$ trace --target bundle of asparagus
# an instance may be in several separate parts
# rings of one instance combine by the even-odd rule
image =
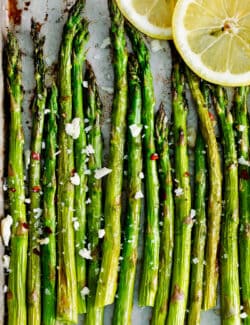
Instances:
[[[2,228],[7,222],[11,233],[10,258],[7,299],[9,324],[56,324],[57,320],[64,323],[77,323],[79,314],[85,313],[86,325],[104,325],[104,306],[112,303],[117,293],[112,324],[131,324],[137,262],[140,221],[144,197],[142,179],[145,178],[145,229],[142,273],[140,277],[139,306],[153,306],[151,324],[200,324],[201,309],[210,309],[216,305],[218,278],[220,274],[221,316],[222,324],[240,324],[243,316],[245,325],[249,323],[250,305],[249,265],[249,144],[247,104],[248,86],[235,89],[235,102],[231,113],[225,89],[203,82],[186,67],[171,44],[173,62],[172,75],[172,98],[174,145],[174,162],[169,147],[170,122],[162,105],[155,116],[155,102],[149,50],[141,34],[125,21],[114,0],[108,0],[111,19],[111,38],[113,50],[115,91],[113,99],[108,178],[104,192],[102,178],[103,149],[101,129],[102,106],[93,69],[88,62],[83,82],[83,72],[88,36],[88,23],[82,17],[85,0],[77,0],[70,11],[64,28],[59,57],[59,69],[57,85],[53,84],[47,95],[43,49],[45,38],[40,36],[41,25],[32,21],[32,34],[34,54],[36,89],[32,107],[32,138],[28,185],[30,198],[25,200],[23,154],[21,64],[17,38],[9,31],[6,46],[6,86],[10,107],[9,115],[8,182],[9,215],[3,219]],[[187,135],[188,103],[185,96],[187,83],[196,106],[199,123],[196,141],[194,177],[190,174]],[[124,155],[128,150],[127,207],[125,218],[124,240],[122,234],[122,190]],[[214,126],[215,116],[208,111],[212,102],[220,122],[221,142],[217,141]],[[130,38],[134,54],[127,55],[125,30]],[[26,220],[25,202],[29,204],[29,224]],[[220,142],[223,149],[223,156],[219,153]],[[191,176],[195,182],[192,192]],[[221,167],[221,157],[223,157],[223,175]],[[43,138],[46,148],[42,152]],[[3,236],[8,246],[8,236]],[[102,219],[104,212],[104,230]]]

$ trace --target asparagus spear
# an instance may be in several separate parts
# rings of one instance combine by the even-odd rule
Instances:
[[[207,226],[208,228],[205,257],[206,265],[204,272],[203,307],[206,310],[216,306],[218,277],[218,263],[217,259],[218,251],[218,246],[220,234],[220,227],[222,203],[222,180],[220,156],[213,126],[205,100],[199,88],[199,80],[186,66],[186,73],[193,98],[196,104],[198,116],[200,121],[202,134],[207,147],[209,179],[208,218]]]
[[[46,95],[47,93],[45,85],[45,67],[43,59],[43,48],[45,37],[40,37],[40,23],[35,23],[32,19],[31,34],[34,45],[35,74],[36,86],[35,96],[32,107],[33,122],[32,129],[31,154],[31,162],[29,172],[29,185],[30,199],[29,222],[29,247],[27,283],[28,313],[28,323],[31,324],[37,325],[41,323],[41,264],[40,255],[41,255],[39,242],[41,221],[40,220],[42,211],[41,206],[41,179],[41,163],[40,159],[41,155],[44,119],[44,112],[46,104]]]
[[[42,304],[43,305],[42,312],[42,323],[45,325],[54,325],[56,318],[56,260],[56,241],[55,237],[56,221],[55,201],[56,185],[56,179],[55,175],[56,165],[56,158],[57,126],[57,120],[56,122],[58,108],[57,99],[57,88],[55,84],[53,84],[50,90],[48,105],[49,112],[47,119],[45,116],[45,152],[43,178],[43,227],[44,237],[48,242],[48,244],[42,246]]]
[[[107,178],[104,216],[105,222],[105,233],[101,271],[99,277],[96,296],[96,306],[101,307],[113,303],[117,285],[118,268],[120,251],[121,229],[120,221],[121,211],[121,201],[124,149],[126,125],[127,97],[127,78],[126,74],[127,68],[127,57],[126,42],[124,28],[124,20],[114,0],[109,0],[108,2],[111,18],[111,37],[114,48],[114,63],[115,85],[115,90],[112,113],[112,124],[110,144],[110,148],[109,167],[112,171]]]
[[[72,43],[81,19],[81,12],[86,1],[78,0],[71,10],[67,21],[64,27],[63,36],[59,57],[59,80],[58,84],[59,90],[59,113],[60,117],[59,130],[59,144],[58,171],[57,175],[58,179],[57,204],[58,224],[58,267],[57,300],[57,318],[64,322],[68,322],[77,323],[78,316],[77,303],[77,286],[75,261],[74,234],[72,222],[73,218],[74,198],[74,188],[71,177],[75,177],[74,168],[73,137],[65,131],[72,121],[72,101],[71,78],[71,61]]]
[[[140,224],[142,188],[141,174],[142,172],[142,151],[141,136],[140,132],[142,127],[141,122],[141,108],[142,104],[140,80],[138,75],[139,69],[138,62],[132,54],[129,58],[128,71],[128,83],[129,87],[130,109],[128,117],[128,125],[130,130],[128,132],[128,209],[126,219],[125,237],[123,245],[122,257],[118,289],[113,319],[113,324],[116,325],[131,324],[131,317],[136,269],[138,244],[138,240]]]
[[[27,320],[26,299],[26,281],[27,259],[28,233],[26,219],[26,211],[24,201],[25,196],[24,189],[23,158],[23,149],[24,141],[22,125],[21,109],[23,97],[21,83],[21,55],[16,37],[10,31],[7,36],[6,51],[6,84],[10,107],[9,114],[10,119],[9,132],[8,164],[9,206],[9,210],[13,220],[11,240],[10,268],[11,272],[9,273],[8,282],[7,305],[8,303],[8,325],[26,324]]]
[[[224,205],[223,209],[224,215],[222,219],[220,250],[220,265],[221,271],[220,276],[221,310],[222,325],[241,324],[240,315],[240,291],[239,287],[238,260],[238,241],[239,207],[238,182],[238,178],[237,157],[233,126],[233,120],[231,112],[228,106],[227,94],[224,88],[218,86],[213,88],[213,94],[217,113],[219,117],[223,140],[224,162],[224,175],[225,179],[224,184]]]
[[[155,302],[151,324],[160,325],[165,325],[167,314],[167,309],[169,298],[170,283],[172,266],[172,259],[174,236],[174,205],[172,192],[173,188],[172,179],[171,165],[169,153],[168,139],[169,127],[166,114],[162,105],[156,115],[156,128],[157,150],[159,153],[159,164],[160,188],[161,206],[162,226],[160,248],[159,281]]]
[[[194,201],[194,205],[196,213],[196,220],[194,224],[193,233],[192,255],[191,260],[191,279],[189,299],[188,325],[200,324],[200,315],[202,303],[203,291],[204,258],[206,237],[206,202],[205,204],[207,186],[206,175],[206,158],[205,143],[199,129],[196,141],[195,154],[195,171],[194,190],[195,194]]]
[[[103,146],[100,122],[102,106],[99,96],[96,83],[95,76],[90,64],[87,64],[87,68],[85,78],[88,82],[88,88],[86,96],[87,102],[86,116],[89,121],[89,125],[91,129],[88,134],[88,145],[92,146],[94,153],[89,155],[88,167],[91,172],[88,179],[88,186],[89,190],[88,193],[90,200],[86,210],[87,216],[88,244],[89,242],[92,252],[92,260],[89,261],[88,270],[88,283],[89,293],[87,301],[87,312],[85,320],[86,325],[103,325],[104,309],[95,307],[95,299],[97,283],[100,267],[100,245],[99,232],[101,228],[101,220],[103,212],[102,199],[102,179],[96,179],[94,175],[96,169],[100,169],[102,166],[102,156]]]
[[[84,240],[86,233],[86,197],[87,175],[85,174],[86,164],[86,155],[84,152],[86,145],[86,134],[84,128],[83,99],[83,91],[82,86],[83,80],[82,75],[83,69],[83,65],[85,58],[85,45],[89,37],[88,29],[88,24],[86,21],[82,21],[73,42],[72,69],[72,78],[73,112],[75,118],[79,119],[79,136],[74,143],[75,167],[75,171],[79,177],[79,185],[75,187],[74,210],[75,210],[74,214],[75,234],[75,247],[77,284],[78,298],[78,313],[86,313],[86,306],[85,297],[82,292],[86,284],[86,261],[80,254],[81,250],[85,247]]]
[[[249,264],[250,256],[249,254],[250,250],[250,242],[249,231],[250,217],[249,194],[249,167],[243,164],[238,164],[239,190],[240,223],[239,232],[239,255],[240,261],[239,266],[242,303],[244,308],[242,312],[247,314],[247,318],[244,319],[244,324],[250,324],[250,282],[249,284],[250,272]],[[244,161],[249,161],[249,129],[247,99],[249,88],[247,87],[235,88],[235,99],[234,111],[238,142],[238,158]]]
[[[159,260],[159,247],[160,243],[159,232],[159,197],[158,199],[159,186],[156,161],[158,157],[155,147],[154,134],[154,112],[155,104],[152,73],[150,69],[149,52],[144,42],[140,33],[127,23],[126,27],[131,41],[133,49],[138,59],[140,70],[140,75],[142,82],[142,121],[145,128],[144,133],[145,135],[143,145],[146,178],[145,176],[146,210],[145,211],[146,227],[143,262],[142,273],[139,292],[139,302],[140,306],[153,306],[157,289]]]
[[[188,294],[190,266],[191,240],[191,234],[193,219],[193,214],[191,208],[191,196],[189,170],[187,147],[187,112],[188,110],[184,92],[185,90],[185,80],[180,61],[175,50],[172,55],[173,59],[172,84],[173,100],[174,131],[175,151],[175,177],[176,181],[175,196],[175,214],[176,212],[175,225],[174,252],[172,280],[171,297],[169,304],[169,308],[166,325],[180,325],[184,323]]]

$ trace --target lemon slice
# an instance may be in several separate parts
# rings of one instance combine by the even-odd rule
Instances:
[[[174,10],[172,27],[173,29],[173,37],[176,47],[186,63],[195,73],[204,79],[216,84],[227,86],[237,86],[250,84],[250,0],[179,0]]]
[[[122,13],[128,20],[132,24],[139,30],[149,36],[153,38],[162,39],[172,39],[172,15],[176,0],[117,0],[117,4]]]

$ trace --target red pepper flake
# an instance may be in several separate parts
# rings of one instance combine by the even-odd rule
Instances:
[[[26,229],[29,229],[29,225],[26,223],[22,223],[22,227]]]
[[[241,170],[240,174],[240,178],[245,180],[249,180],[250,179],[248,171],[246,169],[242,169],[244,170]]]
[[[189,177],[190,175],[190,173],[189,172],[185,172],[184,175],[185,177]]]
[[[150,160],[154,161],[152,160],[158,160],[159,159],[159,155],[156,153],[154,153],[150,156]]]
[[[13,293],[10,291],[8,291],[6,295],[7,299],[8,300],[9,300],[13,298]]]
[[[71,175],[73,177],[75,175],[76,171],[75,167],[73,170],[72,168]]]
[[[209,113],[208,111],[209,117],[211,121],[215,121],[215,117],[214,114],[209,111]]]
[[[52,229],[50,227],[46,226],[44,228],[44,232],[47,234],[52,234]]]
[[[177,285],[175,285],[174,288],[173,294],[171,298],[173,302],[179,301],[183,301],[185,297],[183,290]]]
[[[33,253],[39,256],[41,255],[41,251],[40,253],[39,249],[35,248],[33,249]]]
[[[14,188],[10,188],[10,191],[14,193],[15,191],[16,193],[16,189]]]
[[[166,192],[162,192],[161,194],[161,198],[162,200],[166,200],[167,199],[167,195]]]
[[[35,152],[32,152],[31,156],[33,160],[41,161],[40,160],[40,154]]]
[[[40,192],[41,188],[38,184],[36,187],[35,185],[32,189],[32,191],[36,193]]]

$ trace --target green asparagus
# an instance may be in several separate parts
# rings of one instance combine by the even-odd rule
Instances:
[[[150,67],[149,52],[140,33],[127,23],[126,27],[131,41],[133,49],[138,59],[140,70],[140,77],[142,81],[142,120],[145,130],[142,131],[145,135],[143,143],[144,158],[145,164],[145,194],[146,208],[145,212],[146,226],[144,250],[142,273],[139,292],[139,306],[153,306],[158,285],[159,251],[160,242],[159,227],[159,185],[156,161],[159,157],[155,150],[154,131],[154,113],[155,103],[153,85],[153,79]]]
[[[197,108],[201,131],[207,148],[209,180],[208,207],[208,218],[207,225],[208,229],[206,245],[205,258],[206,266],[204,272],[203,304],[203,308],[206,310],[216,306],[218,278],[218,262],[217,258],[218,254],[218,248],[220,233],[220,227],[222,204],[222,184],[221,161],[213,125],[205,100],[199,88],[199,78],[196,76],[186,67],[186,73],[188,80],[190,89]]]
[[[27,291],[28,313],[28,324],[40,325],[41,321],[41,261],[40,257],[41,253],[40,249],[39,234],[41,223],[41,216],[42,212],[41,205],[41,155],[44,119],[44,114],[46,103],[46,99],[47,93],[45,85],[45,67],[43,57],[43,46],[45,41],[45,37],[39,37],[41,25],[32,20],[31,33],[34,45],[35,76],[36,84],[35,96],[32,107],[32,119],[31,154],[29,174],[30,209],[29,212],[29,254],[28,258]]]
[[[142,190],[142,166],[141,121],[141,110],[142,104],[140,80],[138,75],[139,69],[138,63],[134,56],[129,56],[128,73],[128,80],[130,104],[129,105],[128,125],[129,129],[128,134],[128,186],[127,190],[128,194],[128,207],[125,225],[125,236],[123,244],[122,258],[120,270],[119,282],[117,294],[118,296],[115,303],[115,307],[113,319],[113,324],[118,325],[131,324],[131,317],[133,302],[134,285],[135,281],[137,259],[138,241],[140,223]]]
[[[86,155],[84,151],[86,147],[86,134],[84,128],[83,97],[83,76],[82,78],[84,59],[85,61],[85,45],[89,37],[88,29],[88,24],[86,21],[82,21],[73,42],[72,67],[72,78],[73,112],[74,118],[79,119],[79,137],[75,140],[74,145],[75,167],[75,171],[79,177],[79,185],[75,187],[74,219],[75,231],[75,251],[78,298],[78,313],[86,313],[86,304],[85,297],[83,293],[83,290],[86,285],[86,260],[79,254],[85,245],[83,240],[86,235],[86,197],[87,175],[85,174],[86,164]]]
[[[9,211],[13,220],[11,240],[10,268],[11,272],[9,273],[8,282],[7,302],[8,308],[8,325],[26,324],[27,320],[26,299],[26,281],[27,259],[28,235],[28,226],[26,220],[26,211],[24,201],[25,197],[24,188],[23,159],[23,153],[24,139],[22,125],[22,118],[21,113],[23,94],[22,95],[21,59],[21,55],[16,37],[10,31],[7,36],[6,51],[6,88],[8,93],[9,105],[9,119],[10,117],[9,132],[8,163],[8,183]]]
[[[239,238],[239,259],[240,261],[239,266],[241,290],[241,295],[243,308],[242,313],[246,313],[247,317],[243,320],[245,325],[250,325],[250,284],[249,280],[250,276],[250,238],[249,233],[250,217],[249,194],[249,166],[239,163],[238,169],[239,185],[239,208],[240,217]],[[245,161],[249,161],[249,127],[248,114],[247,99],[249,88],[247,87],[235,88],[235,99],[234,112],[238,143],[238,159]]]
[[[86,92],[86,105],[87,109],[85,115],[91,128],[87,138],[88,145],[92,146],[92,153],[90,152],[88,159],[88,167],[91,172],[88,179],[88,193],[90,202],[87,206],[86,212],[87,214],[87,220],[88,242],[90,245],[92,253],[92,260],[89,261],[88,268],[88,283],[89,293],[87,301],[87,312],[85,320],[86,325],[102,325],[104,320],[104,309],[102,308],[95,307],[95,299],[97,283],[100,267],[100,243],[99,232],[101,229],[101,220],[103,212],[102,199],[102,180],[94,177],[95,170],[102,168],[102,160],[103,144],[100,123],[102,107],[98,92],[94,73],[89,63],[87,63],[85,79],[88,83],[88,88]]]
[[[228,101],[226,91],[223,87],[218,86],[213,88],[213,95],[216,109],[220,122],[220,127],[221,127],[224,162],[224,200],[222,224],[221,229],[220,252],[220,277],[221,313],[222,325],[235,325],[241,323],[240,316],[240,290],[239,286],[238,259],[238,239],[239,209],[238,177],[237,158],[236,147],[234,138],[233,119],[231,112],[228,106]]]
[[[172,258],[174,239],[174,203],[172,191],[173,190],[171,166],[168,141],[169,129],[169,124],[163,106],[161,106],[156,117],[156,126],[157,152],[159,152],[159,163],[158,170],[159,168],[160,186],[161,210],[162,228],[161,232],[160,249],[159,280],[158,289],[157,291],[151,324],[160,325],[164,325],[166,321],[170,287],[172,264]]]
[[[206,238],[206,202],[205,204],[207,186],[206,173],[206,153],[204,141],[199,129],[198,131],[195,150],[195,169],[194,190],[195,194],[194,201],[194,206],[196,213],[196,220],[193,229],[193,239],[191,261],[191,278],[189,298],[189,302],[188,325],[200,324],[200,316],[202,303],[203,291],[204,258]]]
[[[48,241],[47,245],[42,245],[42,293],[42,324],[47,325],[54,325],[56,318],[56,240],[55,236],[56,226],[56,211],[55,206],[56,184],[56,156],[57,130],[57,114],[58,110],[57,97],[57,88],[55,84],[53,84],[50,90],[48,102],[48,113],[45,117],[45,150],[43,178],[43,227],[44,239]]]
[[[118,268],[119,264],[121,233],[120,217],[121,215],[121,200],[123,172],[123,165],[126,125],[127,99],[127,55],[125,34],[124,27],[124,20],[114,0],[109,0],[108,2],[111,18],[111,37],[114,48],[114,61],[115,89],[112,113],[112,124],[110,145],[109,168],[113,171],[107,176],[106,193],[104,214],[105,224],[105,232],[102,263],[98,283],[96,297],[96,307],[101,307],[113,303],[117,286]]]
[[[188,109],[185,97],[185,80],[180,61],[176,51],[172,48],[173,54],[172,86],[173,100],[173,112],[174,122],[173,127],[174,131],[175,153],[175,180],[176,184],[175,193],[175,227],[174,252],[171,295],[169,303],[169,308],[166,325],[180,325],[184,324],[188,294],[190,266],[191,240],[191,233],[194,214],[191,208],[191,196],[190,183],[189,166],[187,150],[187,115]]]
[[[73,220],[74,212],[74,185],[76,176],[74,168],[73,137],[77,136],[78,127],[72,124],[72,100],[71,77],[71,56],[73,39],[76,33],[81,20],[81,12],[85,4],[85,0],[78,0],[70,11],[68,19],[64,27],[63,36],[59,57],[59,78],[58,82],[59,92],[59,145],[58,168],[57,176],[58,178],[57,204],[58,223],[57,227],[58,231],[58,271],[57,294],[57,318],[64,322],[77,323],[78,318],[77,299],[77,284],[76,275],[75,256]],[[68,126],[70,130],[66,133]]]

